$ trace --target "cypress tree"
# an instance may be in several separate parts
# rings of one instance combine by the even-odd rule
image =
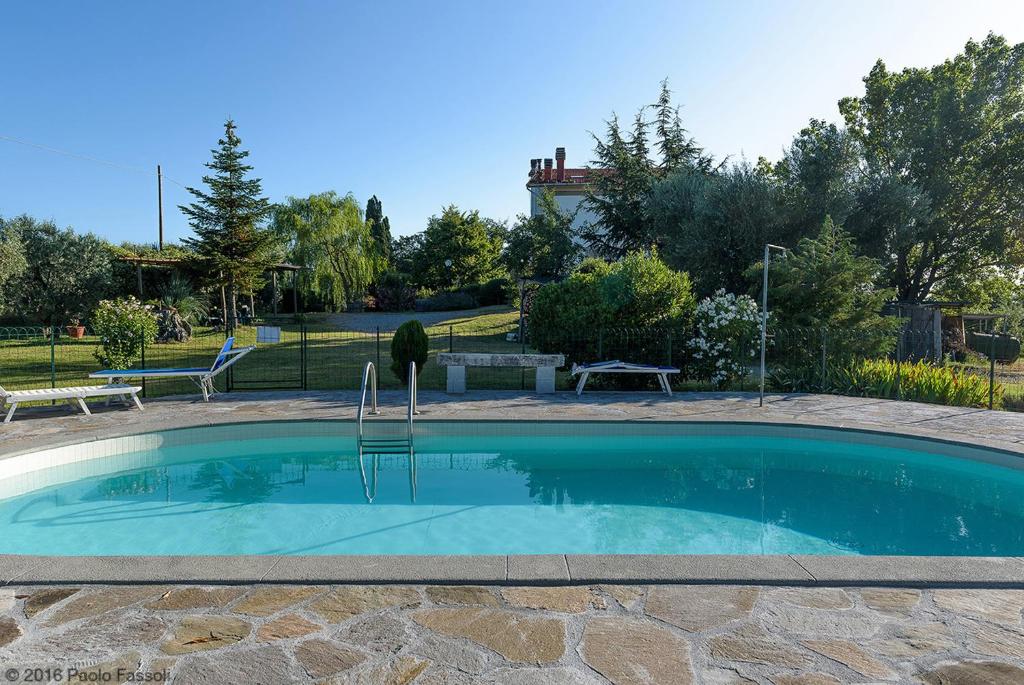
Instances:
[[[378,248],[385,269],[391,265],[393,254],[389,218],[383,215],[381,202],[374,194],[368,202],[365,213],[365,218],[370,227],[371,235]]]
[[[241,141],[235,132],[235,123],[230,118],[225,124],[225,136],[218,141],[219,148],[211,150],[213,158],[206,166],[214,173],[203,177],[202,181],[209,189],[208,193],[192,187],[186,188],[195,198],[194,202],[179,207],[186,216],[195,234],[195,238],[184,238],[183,243],[194,251],[194,265],[200,273],[206,274],[211,284],[228,289],[230,312],[225,311],[226,323],[234,324],[237,320],[237,298],[240,288],[252,293],[260,284],[263,273],[273,264],[276,244],[275,236],[261,225],[272,209],[269,200],[262,196],[261,179],[245,177],[253,168],[243,162],[250,152],[240,149]]]

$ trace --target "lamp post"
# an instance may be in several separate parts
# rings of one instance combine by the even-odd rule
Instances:
[[[768,277],[770,254],[773,249],[785,254],[786,248],[770,244],[765,244],[763,265],[762,304],[762,316],[760,338],[761,336],[760,357],[760,384],[759,407],[763,407],[765,388],[766,366],[766,349],[767,327],[768,310],[767,306],[768,294]]]

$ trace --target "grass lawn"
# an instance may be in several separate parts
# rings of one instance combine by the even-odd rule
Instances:
[[[306,388],[312,390],[359,389],[364,365],[368,361],[377,362],[381,389],[397,389],[403,387],[390,369],[391,332],[373,333],[337,330],[315,320],[305,326]],[[59,337],[51,355],[50,338],[39,336],[0,340],[0,384],[7,390],[97,383],[87,375],[101,367],[92,354],[99,345],[98,338],[91,335],[79,340]],[[420,389],[444,390],[445,371],[430,360],[439,352],[519,352],[520,344],[505,340],[508,333],[518,329],[518,310],[491,307],[474,316],[454,319],[426,328],[430,341],[430,358],[419,376]],[[256,328],[240,327],[236,334],[236,346],[257,345],[257,349],[233,367],[233,390],[273,388],[302,389],[302,327],[291,323],[282,325],[282,342],[273,344],[256,343]],[[224,340],[223,333],[198,328],[189,343],[149,344],[145,351],[145,368],[209,367]],[[534,370],[470,368],[467,380],[469,388],[517,389],[534,385]],[[163,380],[146,382],[146,395],[151,396],[198,392],[188,380]],[[226,378],[219,377],[218,388],[224,390]]]

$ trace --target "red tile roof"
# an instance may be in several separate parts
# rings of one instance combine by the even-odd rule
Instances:
[[[527,187],[542,185],[573,184],[583,184],[590,183],[595,175],[599,174],[601,170],[586,168],[565,168],[562,182],[557,181],[557,168],[551,168],[551,180],[547,181],[543,181],[544,170],[540,169],[533,174],[528,180]]]

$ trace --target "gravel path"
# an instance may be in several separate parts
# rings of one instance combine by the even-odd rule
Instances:
[[[502,306],[493,306],[469,310],[464,310],[440,312],[383,312],[341,313],[329,315],[324,322],[341,330],[352,331],[373,332],[379,327],[381,331],[393,331],[406,321],[414,319],[418,320],[426,327],[475,317],[486,314],[500,313],[509,311],[508,307]]]

